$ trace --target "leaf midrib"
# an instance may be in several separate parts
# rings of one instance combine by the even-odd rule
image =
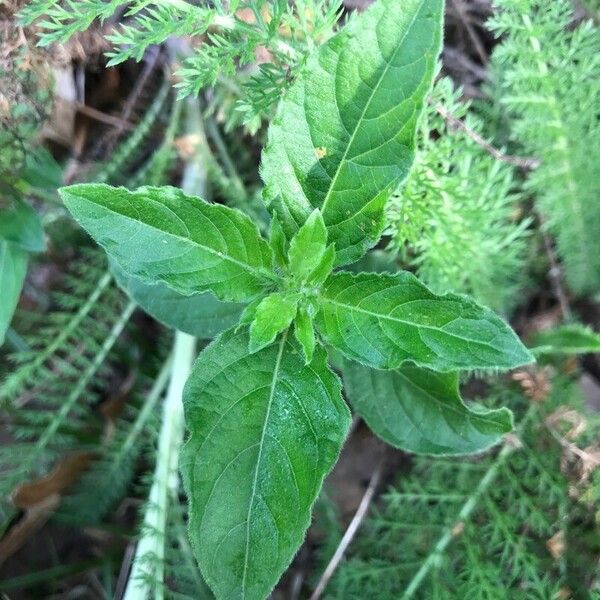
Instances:
[[[278,280],[277,276],[269,271],[260,269],[238,260],[222,252],[213,249],[200,243],[191,237],[185,237],[162,230],[153,225],[131,217],[115,210],[105,205],[101,204],[79,197],[75,197],[77,201],[98,207],[114,215],[150,229],[159,233],[164,236],[168,236],[189,245],[193,247],[197,247],[223,260],[230,262],[251,273],[258,278],[264,278],[276,281]]]
[[[329,199],[330,199],[336,184],[342,168],[346,161],[349,152],[352,147],[357,134],[363,122],[364,118],[383,79],[389,70],[398,53],[414,23],[424,4],[425,0],[421,0],[418,8],[415,12],[404,34],[400,40],[389,61],[385,59],[382,52],[382,57],[385,62],[385,66],[380,75],[363,109],[349,140],[343,155],[337,167],[333,178],[322,205],[321,212],[324,218]],[[334,91],[334,96],[337,104],[337,93]]]
[[[437,327],[429,325],[403,320],[392,316],[363,309],[357,306],[344,303],[326,297],[322,297],[321,301],[353,311],[359,312],[367,315],[379,320],[383,319],[403,324],[409,326],[421,329],[426,329],[442,333],[449,336],[471,343],[487,346],[493,350],[497,351],[493,344],[476,339],[466,338],[455,333],[445,330],[441,327]]]
[[[261,436],[254,474],[251,494],[246,522],[246,545],[244,557],[244,564],[241,587],[242,600],[246,597],[246,582],[250,549],[250,534],[251,514],[254,506],[254,502],[256,495],[256,490],[258,483],[258,476],[266,435],[277,382],[287,337],[289,329],[282,334],[273,373],[267,406]]]

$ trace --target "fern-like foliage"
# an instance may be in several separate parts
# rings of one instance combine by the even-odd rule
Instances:
[[[117,15],[123,22],[106,37],[114,47],[108,54],[109,65],[115,65],[132,58],[140,61],[148,46],[162,43],[172,36],[190,36],[199,42],[193,54],[185,58],[178,72],[180,97],[198,93],[202,88],[215,84],[218,78],[226,79],[245,71],[245,77],[239,78],[245,88],[238,107],[252,130],[256,130],[264,117],[268,115],[289,80],[289,69],[300,65],[309,50],[331,34],[341,9],[341,0],[245,0],[192,3],[182,0],[137,0],[130,2],[115,0],[52,1],[33,0],[21,11],[25,23],[36,23],[43,30],[39,42],[43,45],[66,41],[76,33],[88,29],[95,20],[104,21]],[[256,70],[257,55],[262,65]]]
[[[141,375],[122,412],[106,429],[94,450],[94,459],[66,494],[58,510],[56,518],[73,526],[88,526],[101,523],[103,519],[116,504],[125,497],[135,475],[139,459],[147,454],[149,460],[154,460],[155,447],[154,442],[159,425],[159,413],[158,408],[167,383],[171,365],[170,360],[166,360],[153,383],[146,373]],[[155,369],[151,368],[150,372],[154,374]]]
[[[16,442],[6,446],[0,454],[0,468],[3,474],[0,484],[0,529],[4,530],[14,512],[11,495],[19,484],[45,474],[52,469],[59,457],[71,451],[95,451],[93,429],[98,431],[102,424],[91,408],[106,391],[111,370],[108,360],[135,307],[114,285],[103,260],[97,252],[77,263],[65,279],[67,289],[55,296],[60,309],[49,316],[27,340],[30,349],[12,356],[17,366],[0,386],[1,417]]]
[[[406,182],[393,198],[388,207],[388,233],[391,237],[390,248],[416,269],[421,277],[438,292],[453,291],[468,293],[497,310],[505,311],[514,304],[523,282],[523,267],[525,263],[529,221],[519,217],[519,196],[513,167],[494,158],[462,129],[453,126],[460,119],[471,131],[481,134],[482,123],[469,109],[469,104],[460,101],[460,93],[448,78],[437,81],[419,130],[419,148],[413,168]]]
[[[425,600],[459,598],[474,600],[546,600],[565,596],[566,590],[582,595],[592,586],[590,574],[580,577],[580,564],[584,556],[593,557],[593,545],[573,555],[568,546],[581,530],[582,518],[572,498],[573,491],[561,470],[561,446],[556,443],[547,426],[547,417],[563,404],[570,408],[582,406],[578,384],[557,377],[551,397],[540,403],[525,399],[521,392],[506,386],[496,388],[491,396],[496,402],[511,406],[522,416],[515,436],[508,437],[503,448],[484,456],[465,459],[437,459],[416,456],[411,472],[386,492],[351,548],[349,559],[341,565],[328,589],[327,598],[376,598],[383,600],[418,598]],[[588,434],[593,437],[599,432],[597,419]]]
[[[557,239],[559,253],[565,265],[567,280],[574,292],[581,294],[600,291],[600,210],[598,204],[598,182],[600,178],[600,118],[597,107],[600,90],[600,31],[590,20],[572,27],[572,4],[567,0],[544,1],[538,0],[495,0],[496,14],[488,24],[498,36],[504,36],[502,43],[494,50],[493,61],[497,88],[494,92],[510,120],[513,138],[524,153],[539,157],[542,165],[527,178],[527,189],[533,196],[545,222]]]

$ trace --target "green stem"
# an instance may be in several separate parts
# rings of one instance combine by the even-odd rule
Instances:
[[[110,470],[106,473],[105,478],[109,481],[116,477],[123,464],[139,437],[144,431],[147,423],[155,409],[157,404],[163,393],[173,369],[173,354],[171,353],[164,363],[151,389],[145,398],[143,406],[136,418],[117,454],[111,465]]]
[[[156,465],[142,528],[143,533],[137,547],[132,570],[123,599],[128,600],[147,600],[149,589],[149,581],[155,580],[154,595],[156,600],[164,600],[164,589],[165,539],[169,499],[179,490],[178,465],[179,451],[183,441],[184,423],[182,396],[183,388],[191,369],[195,354],[195,338],[182,332],[176,332],[173,353],[173,364],[168,391],[163,407],[162,423],[159,436]]]
[[[206,131],[213,142],[223,166],[224,170],[231,181],[235,189],[235,193],[238,198],[238,202],[247,200],[248,195],[242,180],[230,156],[229,152],[217,125],[214,120],[210,118],[206,120]]]
[[[123,600],[147,600],[149,594],[153,590],[155,600],[163,600],[165,589],[165,544],[169,502],[179,494],[179,478],[178,469],[179,453],[184,437],[184,416],[182,398],[183,387],[191,370],[195,355],[196,339],[190,335],[176,331],[173,352],[173,364],[168,392],[163,405],[163,413],[158,443],[157,456],[153,480],[142,525],[142,536],[137,547],[132,569],[123,598]],[[206,174],[200,153],[196,152],[186,165],[183,173],[182,186],[185,193],[206,196]],[[187,133],[199,133],[201,125],[198,101],[188,97],[185,104],[185,118]]]
[[[32,350],[24,338],[11,327],[9,327],[6,333],[6,344],[12,347],[15,351],[20,352],[26,352]]]

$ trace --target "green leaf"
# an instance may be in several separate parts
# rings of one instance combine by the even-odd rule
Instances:
[[[111,268],[118,284],[144,311],[160,322],[167,326],[189,334],[201,339],[210,339],[237,323],[245,305],[238,303],[222,302],[209,292],[185,296],[173,290],[163,283],[149,284],[128,275],[120,268],[116,262],[111,261]]]
[[[0,346],[4,343],[6,332],[10,324],[20,296],[27,269],[28,253],[16,245],[4,240],[0,240]]]
[[[282,228],[276,216],[274,215],[271,221],[269,238],[274,257],[274,267],[277,266],[283,268],[287,265],[288,243]]]
[[[334,243],[328,246],[323,254],[319,263],[309,276],[307,280],[308,284],[320,287],[326,280],[332,271],[336,256]]]
[[[258,297],[251,302],[247,305],[242,312],[238,322],[237,328],[245,326],[249,326],[254,320],[256,313],[257,308],[264,298]]]
[[[580,324],[570,324],[561,326],[548,330],[539,332],[532,341],[534,346],[531,351],[535,354],[576,354],[595,353],[600,352],[600,334]]]
[[[40,147],[35,152],[29,153],[25,156],[26,164],[23,174],[24,181],[33,188],[54,192],[63,182],[63,175],[61,167],[56,161],[51,153],[44,147]]]
[[[296,314],[299,299],[300,295],[296,293],[278,292],[270,295],[262,299],[256,308],[254,319],[250,326],[250,351],[255,352],[272,343],[278,333],[288,328]]]
[[[289,267],[291,274],[301,281],[304,281],[319,265],[326,249],[327,235],[327,231],[321,214],[319,210],[315,209],[308,218],[291,241],[289,251]]]
[[[271,124],[268,145],[263,154],[261,172],[265,185],[265,199],[279,218],[289,240],[315,209],[320,208],[328,230],[328,241],[335,243],[337,265],[354,262],[379,240],[383,227],[383,208],[391,193],[406,176],[414,158],[416,125],[433,78],[442,38],[443,0],[378,0],[372,7],[354,19],[338,34],[325,43],[309,61],[282,101],[278,115]]]
[[[311,507],[320,491],[323,479],[335,462],[349,428],[350,414],[341,397],[339,381],[326,365],[326,352],[318,348],[310,365],[306,365],[295,343],[285,333],[276,343],[252,355],[248,354],[248,332],[242,329],[238,334],[227,331],[200,354],[184,391],[184,405],[191,436],[182,453],[181,468],[189,501],[189,535],[204,578],[218,598],[229,599],[261,600],[267,597],[301,544],[310,521]]]
[[[26,203],[20,200],[16,200],[11,208],[0,210],[0,238],[13,243],[30,252],[42,252],[45,248],[44,231],[40,220],[35,210]]]
[[[316,342],[313,321],[305,306],[299,306],[294,325],[294,331],[296,340],[299,342],[304,354],[306,364],[309,364],[312,360],[314,353]]]
[[[250,219],[239,211],[219,205],[211,205],[171,187],[143,187],[133,192],[101,184],[83,184],[61,188],[60,193],[67,207],[76,219],[88,232],[127,273],[151,284],[161,281],[182,295],[191,295],[210,290],[221,300],[238,301],[248,300],[278,280],[272,272],[272,251]]]
[[[356,411],[379,437],[393,446],[412,453],[443,455],[453,455],[480,452],[499,442],[502,436],[513,429],[512,413],[507,409],[487,410],[474,405],[466,406],[459,394],[458,373],[440,373],[414,366],[405,366],[397,370],[379,371],[345,360],[343,370],[344,388],[348,399]]]
[[[453,371],[463,369],[508,369],[532,362],[533,357],[506,323],[491,311],[479,305],[467,297],[453,294],[435,295],[411,273],[382,274],[366,273],[354,275],[346,272],[332,275],[321,290],[321,311],[317,316],[317,328],[326,341],[341,351],[349,358],[375,368],[394,369],[407,362],[439,371]]]

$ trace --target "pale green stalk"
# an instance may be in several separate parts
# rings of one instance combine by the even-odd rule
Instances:
[[[155,580],[154,599],[160,600],[164,599],[164,586],[165,542],[169,500],[179,488],[178,461],[180,448],[183,441],[184,425],[182,398],[183,387],[190,372],[195,355],[195,338],[182,332],[176,332],[173,353],[173,364],[170,382],[162,413],[162,422],[159,437],[155,470],[142,527],[142,536],[137,547],[132,570],[123,599],[128,600],[146,600],[150,589],[151,581]]]

